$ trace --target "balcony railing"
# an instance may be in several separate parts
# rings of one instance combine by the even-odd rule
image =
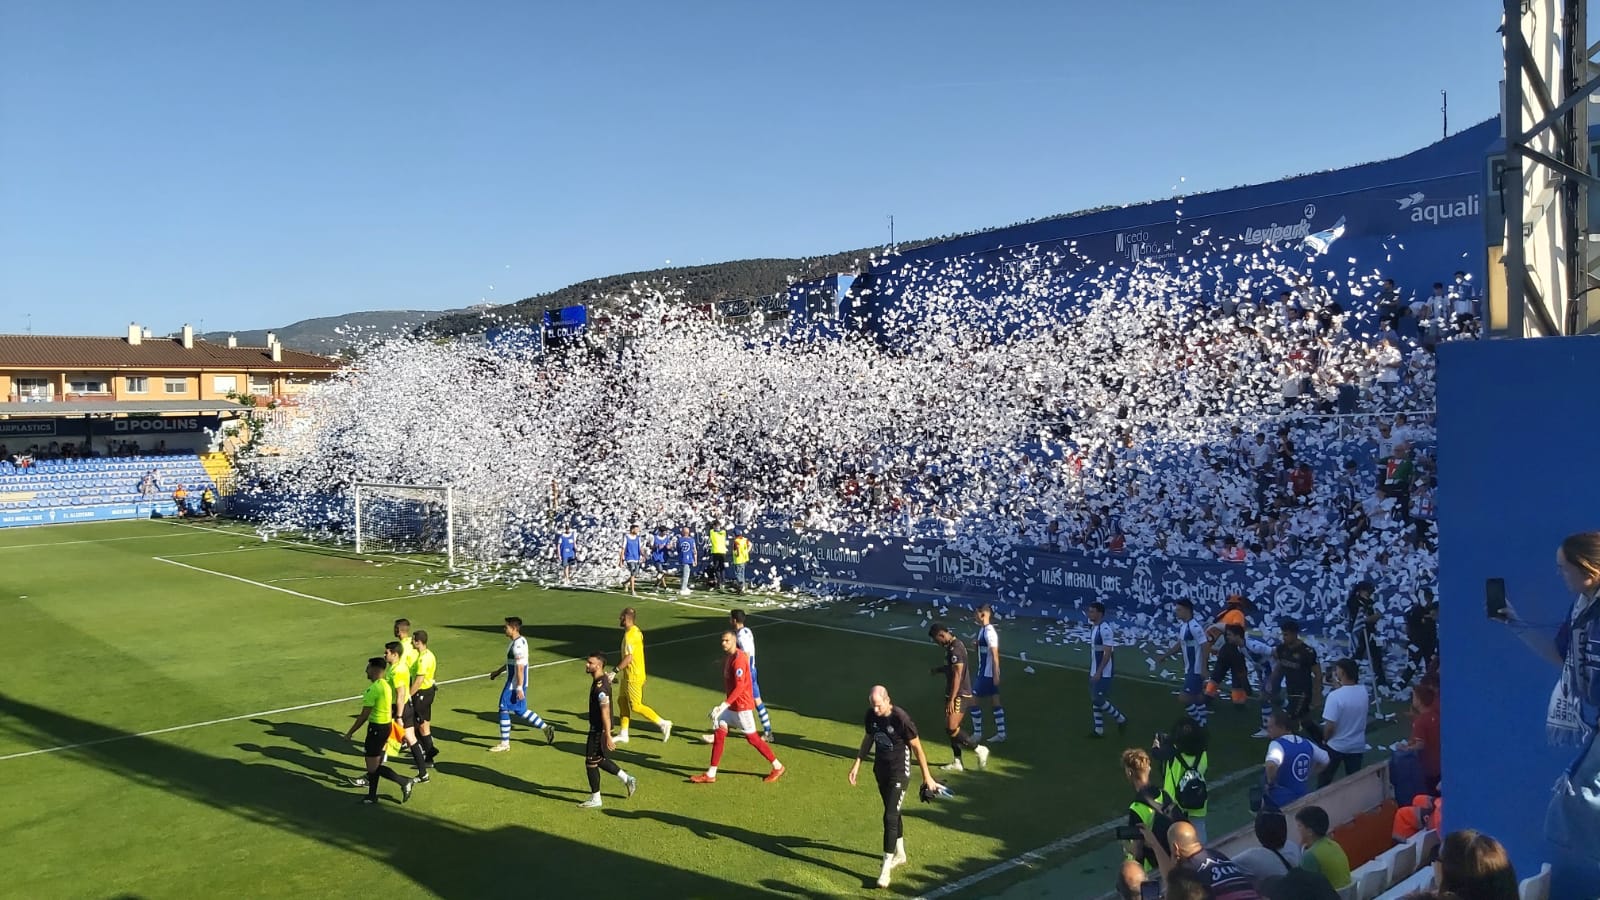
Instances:
[[[13,386],[9,392],[8,401],[13,403],[48,402],[55,400],[54,385],[23,387]]]

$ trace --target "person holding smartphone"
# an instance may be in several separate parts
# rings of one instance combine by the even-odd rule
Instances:
[[[1545,833],[1548,840],[1586,859],[1600,859],[1600,844],[1592,840],[1600,826],[1600,751],[1596,747],[1596,729],[1600,724],[1600,531],[1573,533],[1561,542],[1555,558],[1566,588],[1577,596],[1561,622],[1552,628],[1525,622],[1505,597],[1503,580],[1491,579],[1487,587],[1489,617],[1505,622],[1530,649],[1561,671],[1552,693],[1547,712],[1547,733],[1553,743],[1580,746],[1580,750],[1559,779],[1546,814]]]

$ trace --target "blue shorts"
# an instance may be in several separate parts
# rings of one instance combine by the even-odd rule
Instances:
[[[1185,675],[1182,688],[1183,693],[1191,695],[1199,695],[1203,693],[1204,688],[1202,675],[1198,673],[1191,673]]]
[[[756,663],[752,660],[750,663],[750,675],[753,698],[759,700],[761,696],[761,690],[759,685],[758,674]]]
[[[974,680],[973,693],[975,697],[981,697],[998,696],[1001,690],[991,677],[979,675]]]
[[[1105,698],[1109,693],[1112,681],[1112,676],[1106,676],[1098,678],[1091,678],[1091,696],[1095,698]]]
[[[525,690],[521,701],[514,701],[513,692],[510,686],[506,686],[502,692],[499,703],[499,710],[519,714],[526,712],[527,708],[527,696]]]
[[[563,566],[570,566],[575,565],[577,560],[575,556],[561,556],[561,562]]]

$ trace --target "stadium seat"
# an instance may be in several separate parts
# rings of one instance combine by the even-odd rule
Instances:
[[[1425,868],[1418,871],[1404,881],[1394,886],[1379,896],[1378,900],[1400,900],[1413,892],[1431,887],[1433,876],[1431,868]]]
[[[1383,857],[1388,860],[1388,884],[1396,884],[1407,878],[1419,868],[1419,859],[1421,847],[1420,841],[1412,839],[1395,847]]]
[[[1418,835],[1419,845],[1417,868],[1419,869],[1431,864],[1441,842],[1441,838],[1437,831],[1429,829]]]
[[[1543,864],[1539,873],[1521,881],[1519,888],[1519,900],[1549,900],[1552,874],[1550,863]]]
[[[1355,889],[1355,900],[1375,900],[1391,883],[1388,879],[1388,870],[1387,861],[1374,860],[1352,872],[1352,885]]]

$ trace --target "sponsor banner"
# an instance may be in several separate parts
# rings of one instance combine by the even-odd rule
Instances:
[[[109,432],[102,432],[97,428],[97,433],[108,433],[116,435],[122,435],[198,433],[204,431],[218,431],[221,420],[219,416],[164,416],[159,417],[119,418],[110,421]]]
[[[57,424],[55,419],[37,419],[33,420],[12,420],[0,421],[0,441],[7,439],[30,439],[55,437],[57,433]]]
[[[0,421],[0,444],[7,441],[37,443],[51,439],[81,440],[92,432],[93,437],[183,434],[194,434],[206,431],[217,431],[221,426],[222,418],[216,415],[193,415],[189,416],[161,416],[96,419],[65,417],[26,420],[16,419]]]
[[[25,502],[33,500],[36,496],[36,492],[30,491],[11,491],[7,492],[0,492],[0,502]]]
[[[1065,552],[1026,548],[983,553],[936,540],[888,540],[760,528],[753,535],[752,578],[762,583],[776,579],[785,587],[883,597],[970,608],[981,602],[992,602],[1001,614],[1077,620],[1085,603],[1099,599],[1123,621],[1167,615],[1169,604],[1180,596],[1193,600],[1202,614],[1221,609],[1228,594],[1243,593],[1257,609],[1304,619],[1307,633],[1319,634],[1326,610],[1336,609],[1343,600],[1343,585],[1335,579],[1315,577],[1315,568]]]
[[[164,516],[176,515],[175,505],[169,501],[151,503],[107,505],[0,511],[0,527],[9,527],[90,521],[147,518],[153,515]]]

